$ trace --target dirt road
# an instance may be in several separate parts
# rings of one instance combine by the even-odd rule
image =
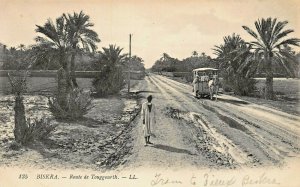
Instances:
[[[299,138],[300,134],[300,117],[255,104],[246,102],[230,96],[224,95],[218,96],[218,101],[213,101],[206,99],[197,99],[192,96],[192,86],[180,83],[162,76],[151,74],[145,78],[140,89],[144,102],[147,95],[152,94],[154,103],[157,109],[157,123],[153,128],[153,136],[151,140],[155,145],[144,147],[144,141],[141,122],[139,117],[135,121],[135,126],[132,133],[133,139],[133,144],[132,155],[128,157],[128,162],[124,167],[128,169],[139,167],[180,168],[184,167],[203,168],[235,168],[269,166],[280,166],[284,164],[288,158],[299,158],[300,146]]]

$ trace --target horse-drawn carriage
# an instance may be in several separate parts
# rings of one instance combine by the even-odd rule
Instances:
[[[219,69],[209,68],[199,68],[193,70],[193,91],[194,95],[196,98],[200,98],[209,96],[211,100],[212,99],[213,99],[214,94],[217,95],[218,89],[218,80],[219,82],[218,73]]]

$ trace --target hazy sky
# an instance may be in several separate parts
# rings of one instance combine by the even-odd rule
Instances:
[[[48,18],[55,19],[63,13],[67,13],[78,12],[82,10],[91,17],[91,21],[95,24],[94,29],[98,34],[101,40],[99,44],[99,48],[108,46],[110,44],[116,44],[124,48],[124,52],[128,52],[129,33],[133,33],[132,44],[132,54],[140,56],[144,59],[146,67],[151,67],[155,60],[161,57],[164,52],[171,56],[181,59],[190,56],[195,49],[199,53],[204,52],[209,55],[213,54],[212,48],[216,45],[222,44],[223,36],[232,34],[234,32],[241,35],[246,41],[252,38],[243,30],[242,25],[246,25],[254,29],[254,22],[259,18],[276,17],[280,20],[289,20],[287,28],[291,28],[296,31],[291,36],[300,38],[300,4],[295,0],[187,0],[151,0],[137,1],[81,0],[0,0],[0,42],[10,46],[17,46],[21,43],[27,45],[35,43],[33,39],[38,34],[34,31],[37,24],[42,26]]]

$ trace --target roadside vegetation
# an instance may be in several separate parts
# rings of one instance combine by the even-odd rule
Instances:
[[[121,116],[124,115],[123,107],[128,100],[122,99],[119,95],[115,98],[101,98],[101,97],[119,94],[125,85],[127,77],[125,76],[129,70],[144,73],[145,69],[143,63],[143,59],[135,55],[130,59],[120,46],[114,45],[103,47],[101,51],[97,51],[97,45],[100,41],[98,35],[93,29],[94,24],[91,21],[88,15],[81,11],[80,13],[63,14],[54,20],[49,19],[42,25],[36,25],[36,33],[35,44],[28,46],[21,44],[17,47],[8,48],[4,44],[0,54],[3,61],[2,70],[15,70],[10,74],[5,75],[9,82],[10,91],[5,93],[14,95],[13,100],[7,95],[8,99],[2,102],[13,102],[14,118],[13,122],[14,124],[14,141],[9,142],[10,150],[20,150],[24,146],[28,147],[41,146],[42,154],[47,154],[47,147],[55,146],[60,146],[59,139],[51,139],[50,135],[67,140],[62,144],[72,144],[74,140],[69,134],[73,134],[68,127],[71,123],[74,128],[73,131],[78,131],[79,136],[90,136],[93,131],[91,127],[95,128],[101,125],[105,127],[98,143],[104,143],[101,148],[110,150],[103,154],[109,157],[115,148],[119,146],[123,146],[127,137],[125,131],[120,132],[116,130],[124,129],[130,121],[134,117],[133,112],[137,113],[135,105],[129,106],[125,113],[125,117],[121,121]],[[56,74],[55,78],[44,77],[40,77],[38,81],[32,81],[37,84],[41,83],[43,78],[47,79],[48,90],[48,93],[36,92],[34,96],[27,88],[28,79],[32,70],[55,70]],[[77,80],[76,71],[95,71],[89,77]],[[105,140],[114,140],[122,135],[124,142],[105,142]],[[110,106],[113,111],[107,112],[107,108],[110,102],[117,103],[116,107]],[[8,125],[5,129],[6,132],[13,128],[9,125],[9,117],[4,119]],[[36,103],[28,105],[28,100],[42,100]],[[106,158],[97,158],[93,155],[93,159],[97,159],[104,162]],[[4,143],[8,141],[7,137],[11,138],[11,135],[7,135]],[[131,111],[129,119],[127,116],[127,111]],[[41,107],[41,110],[36,110],[33,105],[37,108]],[[114,147],[106,148],[115,143]],[[80,135],[85,130],[87,134]],[[96,142],[90,141],[89,145]],[[56,133],[57,130],[64,133]],[[116,125],[117,119],[120,124]],[[41,85],[37,87],[43,89]],[[59,151],[54,154],[60,154]],[[47,100],[47,104],[43,102]],[[3,137],[0,137],[2,142]],[[54,152],[57,151],[55,147]]]
[[[57,91],[49,101],[50,109],[56,118],[63,119],[76,119],[82,117],[87,111],[91,102],[90,100],[78,86],[75,76],[75,58],[77,53],[84,52],[93,52],[97,49],[96,42],[101,42],[96,32],[90,29],[94,24],[89,21],[89,17],[82,12],[78,13],[80,14],[74,13],[73,15],[69,14],[68,15],[64,14],[55,20],[55,23],[50,19],[42,26],[37,25],[36,32],[42,34],[42,36],[36,36],[36,43],[33,47],[32,59],[36,60],[40,62],[46,59],[51,61],[55,61],[59,64],[59,68],[57,72]]]
[[[247,58],[250,56],[250,48],[242,38],[234,33],[234,34],[224,37],[224,43],[218,46],[215,46],[214,51],[217,56],[216,60],[218,65],[218,68],[222,70],[221,73],[221,77],[223,77],[223,89],[226,91],[232,91],[238,95],[249,95],[254,93],[256,81],[253,79],[255,74],[255,69],[249,65],[250,63],[245,66],[247,67],[242,67],[242,63],[248,60]]]
[[[10,147],[15,150],[19,149],[21,145],[27,145],[31,144],[35,141],[40,141],[38,140],[44,139],[50,136],[51,132],[55,131],[56,125],[51,124],[50,120],[46,116],[42,116],[38,118],[31,118],[27,116],[25,111],[26,109],[24,103],[24,95],[27,90],[27,86],[26,82],[28,71],[18,71],[13,75],[8,74],[9,81],[11,85],[11,92],[14,96],[14,129],[13,133],[14,135],[15,141]]]
[[[123,49],[114,45],[111,45],[107,48],[103,47],[103,52],[100,52],[100,57],[94,64],[95,69],[101,72],[94,78],[92,83],[95,91],[95,95],[100,96],[105,96],[111,94],[117,93],[122,89],[125,84],[124,79],[125,81],[125,78],[122,72],[122,66],[124,62],[126,55],[121,53]]]
[[[212,58],[203,53],[199,56],[197,51],[192,51],[192,56],[182,60],[172,57],[164,53],[162,57],[152,66],[152,71],[160,73],[165,72],[172,72],[173,76],[184,77],[189,83],[193,80],[189,75],[192,69],[204,67],[212,67],[220,69],[220,74],[223,79],[222,86],[225,91],[231,91],[238,95],[246,96],[258,96],[263,98],[272,100],[276,99],[276,94],[273,90],[273,77],[283,77],[292,78],[299,77],[300,52],[296,53],[291,46],[300,46],[300,39],[287,37],[295,30],[290,29],[286,29],[288,21],[280,21],[275,18],[261,18],[255,22],[255,31],[246,26],[243,26],[246,32],[250,34],[254,39],[253,41],[246,41],[235,33],[224,37],[223,43],[213,48],[216,58]],[[265,78],[265,86],[257,90],[254,78],[261,77]],[[253,92],[258,92],[258,94]]]
[[[25,146],[32,146],[39,145],[41,155],[53,159],[62,160],[61,166],[65,164],[63,158],[77,166],[83,162],[87,168],[92,163],[97,167],[117,162],[116,157],[127,154],[129,149],[126,142],[131,141],[128,134],[130,130],[128,125],[138,114],[137,102],[128,93],[127,97],[121,98],[122,90],[128,82],[128,71],[135,71],[144,74],[145,70],[142,57],[134,55],[130,58],[120,45],[113,44],[98,50],[97,45],[101,41],[88,15],[82,12],[71,14],[63,14],[54,20],[49,19],[42,25],[36,25],[36,33],[35,44],[28,46],[21,44],[17,47],[8,48],[4,45],[1,54],[3,70],[15,70],[13,74],[7,74],[11,90],[12,98],[4,98],[0,107],[7,107],[2,119],[6,135],[9,130],[13,129],[14,142],[1,137],[0,145],[6,145],[10,143],[10,149],[17,150]],[[243,96],[255,96],[259,89],[259,96],[266,99],[278,99],[279,91],[273,89],[274,79],[277,75],[289,77],[299,77],[300,53],[296,53],[292,46],[300,46],[300,40],[296,38],[285,38],[294,31],[290,29],[284,30],[288,22],[270,18],[255,21],[256,31],[251,30],[248,26],[242,26],[255,40],[248,42],[235,33],[224,37],[222,44],[214,46],[215,58],[193,51],[189,57],[180,60],[165,53],[156,61],[151,70],[160,74],[171,73],[177,77],[182,77],[191,83],[193,78],[191,72],[194,68],[209,67],[220,69],[223,90]],[[52,88],[45,95],[39,94],[32,96],[27,90],[28,76],[32,70],[55,70],[56,76],[51,83]],[[77,70],[86,71],[97,71],[96,75],[81,81],[76,74]],[[89,155],[87,160],[82,161],[82,153]],[[256,77],[263,77],[265,81],[256,81]],[[72,161],[68,160],[70,156],[74,156]],[[101,127],[100,132],[93,130]],[[132,81],[134,86],[140,83]],[[6,157],[14,156],[14,152]],[[30,98],[34,97],[39,98],[36,100]],[[14,127],[9,126],[11,121]],[[12,115],[14,120],[9,120]],[[299,102],[298,98],[293,100]],[[0,147],[4,150],[5,146]]]

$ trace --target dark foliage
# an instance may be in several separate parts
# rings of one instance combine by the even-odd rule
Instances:
[[[26,120],[25,109],[24,103],[23,100],[23,95],[26,91],[26,80],[28,72],[27,71],[25,72],[17,72],[17,75],[13,77],[12,76],[8,74],[9,80],[11,84],[12,88],[12,92],[15,96],[14,116],[15,124],[14,132],[15,140],[17,144],[26,145],[33,142],[33,141],[42,139],[48,137],[52,131],[54,131],[56,126],[50,124],[50,120],[43,118],[39,120],[33,120],[33,122],[29,119]],[[12,148],[14,147],[13,145]]]
[[[251,95],[255,90],[255,86],[256,82],[253,78],[256,71],[256,67],[250,65],[253,65],[252,54],[250,51],[250,48],[242,38],[239,35],[234,34],[224,37],[224,43],[218,46],[215,46],[214,50],[217,57],[216,61],[217,61],[219,65],[219,69],[221,70],[221,75],[224,80],[222,84],[224,91],[232,91],[236,94],[245,96],[246,95]]]
[[[170,72],[190,72],[194,69],[196,68],[207,67],[215,67],[216,65],[214,61],[208,56],[204,53],[202,53],[199,57],[197,52],[195,50],[192,54],[192,56],[181,60],[172,57],[165,53],[164,53],[160,59],[158,59],[152,67],[151,70],[155,72],[163,72],[161,71]]]
[[[92,99],[90,96],[90,92],[85,92],[81,89],[75,88],[68,94],[65,101],[63,105],[59,101],[59,96],[57,95],[48,98],[49,104],[49,108],[52,113],[56,119],[60,119],[75,120],[82,117],[92,108]]]
[[[98,96],[98,97],[110,95],[118,93],[125,85],[125,78],[122,72],[121,67],[108,66],[104,66],[101,71],[92,82],[94,88],[96,92],[96,96]]]
[[[26,127],[21,137],[21,141],[20,141],[22,145],[27,145],[35,141],[38,141],[46,139],[50,136],[52,132],[56,130],[57,125],[53,124],[51,124],[50,120],[46,118],[41,118],[43,119],[35,119],[33,120],[27,119],[26,123]]]
[[[100,56],[99,60],[94,63],[94,69],[100,71],[100,72],[95,78],[92,82],[95,94],[95,96],[99,97],[113,94],[117,94],[123,88],[126,83],[124,82],[125,78],[122,71],[124,67],[126,54],[121,54],[121,53],[123,49],[114,45],[111,45],[107,48],[103,47],[103,52],[100,52]]]

